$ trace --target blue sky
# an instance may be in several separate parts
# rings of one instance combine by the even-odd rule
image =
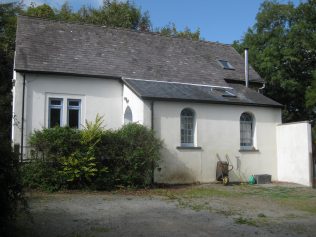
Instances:
[[[253,26],[256,15],[263,0],[193,0],[134,0],[134,3],[144,11],[148,11],[154,28],[164,26],[171,22],[175,23],[178,29],[181,30],[186,26],[193,30],[200,28],[202,38],[209,41],[217,41],[223,43],[231,43],[235,40],[240,40],[249,27]],[[67,0],[75,11],[83,5],[94,7],[98,7],[102,4],[103,0]],[[46,3],[58,9],[63,4],[64,0],[23,0],[27,5],[31,2],[42,3]],[[296,5],[303,0],[293,0]],[[279,0],[279,2],[285,3],[289,2],[286,0]]]

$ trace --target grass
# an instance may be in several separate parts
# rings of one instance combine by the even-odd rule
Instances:
[[[306,212],[312,214],[316,214],[316,191],[315,189],[300,187],[290,187],[278,185],[272,186],[261,186],[244,184],[227,186],[218,185],[203,186],[190,186],[177,188],[157,189],[147,190],[146,194],[163,196],[171,200],[178,201],[179,206],[185,208],[187,207],[197,211],[204,210],[214,210],[218,213],[225,213],[225,215],[236,214],[236,210],[232,210],[228,208],[224,210],[217,210],[208,205],[201,203],[200,199],[208,199],[206,200],[217,199],[224,200],[229,204],[229,200],[239,200],[243,202],[246,200],[255,199],[259,201],[272,202],[283,208],[288,208]],[[261,215],[266,215],[263,213],[258,213]],[[257,216],[262,218],[264,216]]]
[[[266,199],[271,200],[282,206],[287,207],[292,207],[298,210],[308,212],[312,214],[316,214],[316,190],[308,188],[298,187],[287,187],[275,186],[273,187],[258,187],[251,189],[250,188],[244,192],[244,195],[254,196],[258,196]]]
[[[100,233],[105,233],[110,231],[111,229],[107,227],[101,226],[92,226],[91,228],[90,226],[90,231]]]
[[[258,224],[254,219],[250,218],[237,217],[239,218],[235,218],[235,223],[238,224],[244,224],[252,226],[256,226],[257,228]]]

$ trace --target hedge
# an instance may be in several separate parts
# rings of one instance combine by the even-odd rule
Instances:
[[[144,126],[134,123],[128,124],[117,130],[105,130],[102,126],[102,117],[97,117],[94,123],[86,123],[84,130],[79,130],[66,127],[45,128],[34,132],[30,137],[29,142],[32,148],[31,155],[31,160],[23,165],[22,172],[23,183],[25,187],[51,191],[56,191],[65,188],[69,189],[76,188],[90,188],[99,190],[112,189],[118,186],[131,187],[145,187],[150,185],[153,173],[153,169],[157,166],[160,155],[159,152],[162,145],[161,141],[155,137],[154,132]]]

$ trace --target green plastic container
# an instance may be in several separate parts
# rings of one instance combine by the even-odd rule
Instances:
[[[249,177],[249,181],[248,181],[250,185],[252,185],[256,183],[255,177],[252,175]]]

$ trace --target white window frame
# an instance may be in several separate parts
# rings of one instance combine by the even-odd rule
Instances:
[[[59,121],[60,119],[59,123],[61,127],[62,126],[63,116],[63,100],[62,98],[50,97],[48,101],[48,128],[51,128],[51,109],[59,109],[60,111],[60,116]],[[53,100],[57,100],[61,102],[61,104],[59,105],[52,105],[51,102]]]
[[[251,150],[255,149],[255,138],[254,140],[255,134],[255,118],[253,114],[248,112],[243,112],[240,117],[240,149],[243,150]],[[249,131],[245,131],[249,129],[249,124],[251,129],[250,133],[251,139],[250,137],[251,143],[246,143],[245,140],[248,139],[249,141],[249,137],[245,137],[247,136],[244,134],[248,133],[249,135]],[[243,116],[250,116],[248,117],[252,119],[250,120],[242,120]]]
[[[80,102],[79,122],[79,126],[78,130],[83,128],[83,126],[82,122],[85,121],[86,111],[86,97],[85,95],[71,94],[58,93],[46,92],[45,95],[45,101],[46,99],[45,106],[45,114],[44,119],[45,119],[44,123],[45,127],[49,128],[49,104],[50,98],[55,98],[62,99],[63,101],[62,105],[61,127],[68,126],[68,100],[79,100]]]
[[[78,112],[78,125],[77,129],[81,128],[80,127],[81,121],[80,117],[81,119],[81,100],[79,99],[74,99],[71,98],[67,99],[67,126],[69,126],[69,111],[72,110],[77,110]],[[76,106],[68,105],[70,104],[68,103],[73,101],[78,102],[78,106]]]
[[[194,110],[190,108],[185,108],[181,111],[180,116],[180,137],[181,147],[194,147],[195,145],[196,131],[195,133],[196,127],[195,120],[196,122],[195,114]],[[188,123],[185,124],[184,121],[185,123],[184,119],[188,120],[189,118],[191,121],[191,128],[188,128]],[[188,111],[193,114],[190,116],[183,115],[184,111],[185,112]],[[191,135],[189,135],[189,130],[190,132]],[[190,136],[192,138],[187,138]]]

